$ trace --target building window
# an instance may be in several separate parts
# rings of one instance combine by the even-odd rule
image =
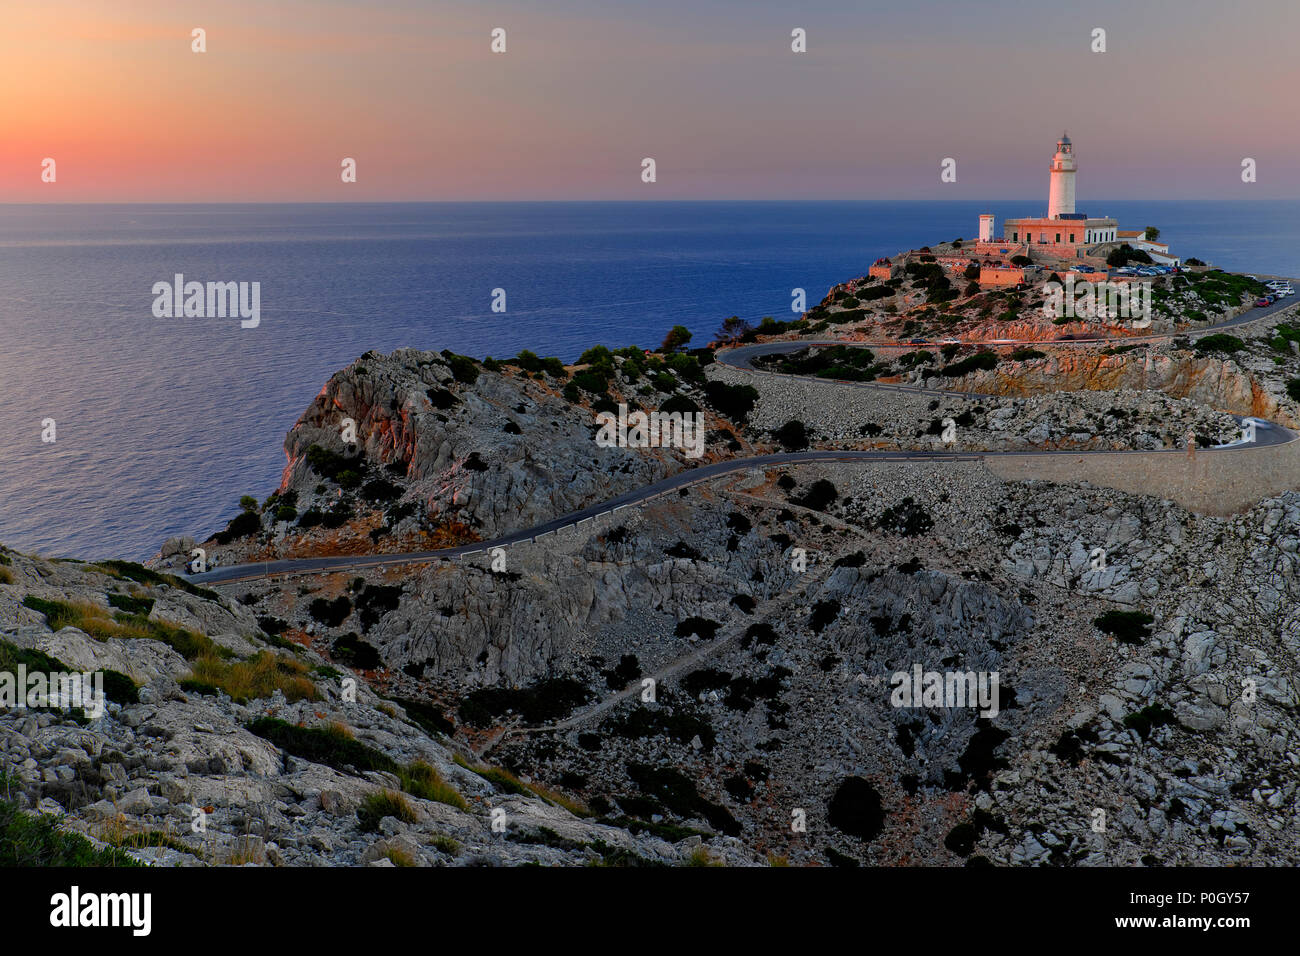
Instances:
[[[1014,231],[1013,232],[1013,237],[1012,235],[1013,242],[1018,241],[1018,232]]]
[[[1070,243],[1074,243],[1075,241],[1075,234],[1071,233],[1070,235],[1069,233],[1069,239]]]
[[[1059,233],[1055,234],[1055,242],[1059,244],[1061,241],[1061,235],[1062,234]]]

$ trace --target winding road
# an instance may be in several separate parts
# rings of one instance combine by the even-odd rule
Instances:
[[[360,570],[458,559],[577,530],[585,524],[616,516],[618,512],[726,474],[771,466],[819,462],[976,461],[991,457],[1110,454],[1151,455],[1185,454],[1182,448],[1154,450],[980,451],[835,450],[819,449],[742,457],[699,466],[527,529],[515,531],[488,541],[421,552],[284,559],[234,565],[184,577],[197,584],[220,585],[263,578]],[[752,367],[753,359],[763,355],[786,354],[813,346],[916,348],[919,343],[818,340],[759,344],[719,351],[716,362],[757,375],[772,375],[808,382],[823,381],[882,391],[894,391],[970,400],[995,397],[976,393],[867,382],[846,382],[763,371]],[[1241,315],[1198,330],[1147,336],[1124,336],[1052,341],[1024,340],[999,340],[995,342],[961,342],[965,345],[987,345],[1012,348],[1025,345],[1078,346],[1106,342],[1137,344],[1181,337],[1192,338],[1258,322],[1298,303],[1285,297],[1270,306],[1251,309]],[[1225,454],[1240,450],[1295,441],[1300,436],[1278,424],[1256,419],[1256,440],[1198,450],[1197,454]]]

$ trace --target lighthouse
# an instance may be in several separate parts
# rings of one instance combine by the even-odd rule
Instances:
[[[1049,204],[1047,218],[1058,219],[1075,213],[1075,174],[1077,167],[1071,141],[1066,133],[1062,137],[1057,143],[1057,149],[1051,163],[1050,172]]]

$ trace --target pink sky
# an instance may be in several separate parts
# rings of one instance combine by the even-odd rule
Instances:
[[[1079,157],[1078,194],[1103,198],[1272,198],[1300,196],[1300,129],[1292,122],[1300,61],[1294,45],[1300,14],[1295,0],[1156,0],[1049,5],[1019,0],[937,0],[895,5],[725,0],[482,2],[439,0],[226,0],[218,4],[185,0],[43,0],[38,4],[7,3],[0,40],[0,201],[287,201],[517,199],[1009,198],[1042,196],[1054,140],[1068,127]],[[344,156],[358,160],[359,182],[344,185],[338,173]],[[958,182],[941,185],[938,167],[945,156],[957,159]],[[508,53],[490,53],[490,30],[507,28]],[[792,28],[807,29],[809,53],[790,52]],[[190,30],[207,30],[208,53],[191,53]],[[1258,183],[1241,183],[1242,158],[1258,161]],[[658,183],[640,182],[641,158],[658,163]],[[1107,29],[1107,53],[1090,52],[1091,30]],[[57,183],[40,182],[42,158],[57,161]]]

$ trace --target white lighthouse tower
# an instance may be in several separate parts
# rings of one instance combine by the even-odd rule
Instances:
[[[1067,133],[1058,142],[1056,151],[1051,164],[1048,219],[1058,219],[1064,214],[1073,214],[1075,210],[1075,175],[1077,167],[1071,141]]]

